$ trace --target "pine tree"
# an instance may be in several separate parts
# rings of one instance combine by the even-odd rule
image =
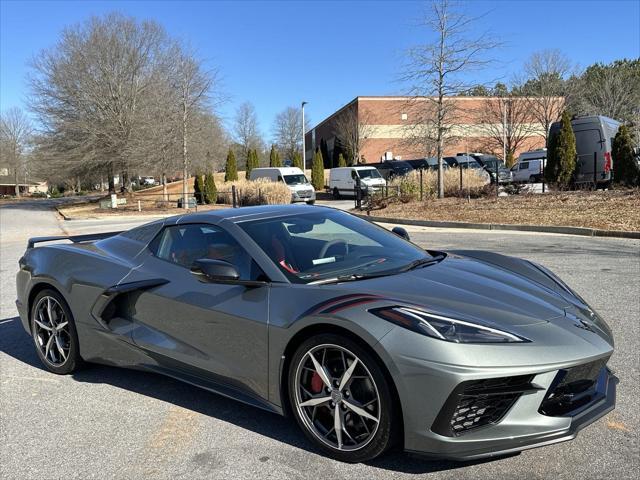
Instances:
[[[269,166],[272,167],[281,167],[282,165],[281,161],[280,160],[279,154],[275,147],[275,145],[272,145],[270,153],[270,161]]]
[[[251,150],[248,151],[246,163],[245,178],[249,181],[251,171],[255,168],[259,168],[259,160],[258,156],[257,149]]]
[[[215,182],[214,173],[210,172],[205,175],[204,186],[204,201],[208,204],[213,204],[217,203],[217,188]]]
[[[302,162],[302,158],[299,152],[295,152],[293,156],[292,162],[292,166],[295,167],[299,168],[304,171],[305,167]]]
[[[312,166],[311,178],[311,182],[313,186],[316,191],[320,191],[324,189],[324,164],[322,154],[320,150],[316,150],[313,161]]]
[[[194,196],[196,199],[197,203],[201,204],[204,203],[203,194],[204,185],[203,182],[202,173],[196,172],[194,179]]]
[[[550,138],[547,156],[547,166],[545,170],[545,176],[547,180],[560,186],[565,187],[569,185],[573,178],[576,166],[576,159],[577,155],[576,146],[575,135],[572,129],[570,114],[566,110],[562,115],[562,123],[560,131],[555,134]]]
[[[225,171],[225,175],[224,182],[237,181],[238,179],[237,166],[235,156],[233,150],[229,149],[229,151],[226,160]]]
[[[342,153],[340,153],[338,159],[338,167],[346,167],[347,165],[346,161]]]
[[[612,157],[614,172],[614,181],[628,186],[638,185],[640,182],[640,173],[637,162],[634,157],[633,144],[629,129],[626,125],[621,125],[612,143]]]

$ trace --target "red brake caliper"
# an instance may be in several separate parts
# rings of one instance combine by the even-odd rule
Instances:
[[[311,389],[312,393],[318,393],[322,390],[323,384],[322,380],[318,373],[314,372],[312,376],[311,383]]]

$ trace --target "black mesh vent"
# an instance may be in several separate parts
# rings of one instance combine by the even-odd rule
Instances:
[[[562,416],[576,414],[581,408],[594,402],[599,394],[596,389],[596,385],[598,378],[603,372],[606,367],[607,358],[559,371],[539,409],[539,413],[550,416]]]
[[[437,433],[448,436],[458,436],[474,429],[487,425],[497,423],[508,411],[524,392],[535,390],[530,383],[533,377],[529,375],[469,381],[461,383],[449,397],[432,426],[432,430]]]

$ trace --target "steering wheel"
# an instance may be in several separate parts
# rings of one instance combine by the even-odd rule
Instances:
[[[349,245],[347,241],[342,239],[336,239],[326,243],[321,249],[319,254],[319,258],[325,258],[325,256],[330,248],[336,245],[338,245],[343,244],[344,246],[346,256],[349,252]]]

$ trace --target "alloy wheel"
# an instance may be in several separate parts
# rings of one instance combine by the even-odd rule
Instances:
[[[354,354],[345,348],[337,345],[323,344],[314,347],[304,354],[297,367],[295,379],[295,399],[297,411],[308,430],[324,444],[341,451],[354,451],[365,447],[374,437],[380,424],[381,412],[380,396],[374,379],[364,363]]]
[[[55,367],[61,366],[66,362],[69,357],[71,342],[71,336],[69,328],[69,320],[66,315],[64,310],[58,301],[54,298],[50,296],[44,296],[38,302],[35,307],[33,317],[33,334],[36,345],[46,362]]]

